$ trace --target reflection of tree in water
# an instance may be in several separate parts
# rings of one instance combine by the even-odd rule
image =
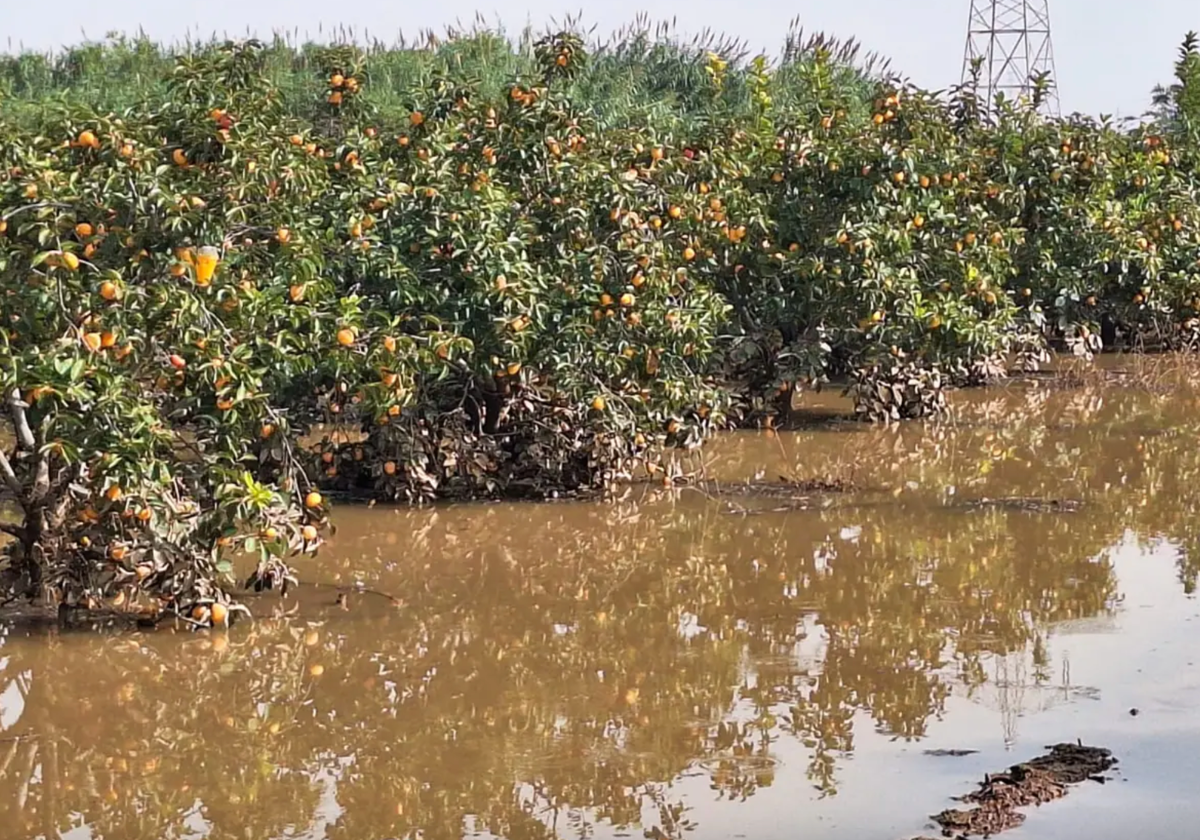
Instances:
[[[1098,403],[1074,394],[1023,402],[1015,393],[1004,411],[989,403],[919,437],[916,427],[856,434],[808,448],[794,467],[856,457],[871,461],[882,492],[839,500],[825,509],[745,517],[723,515],[720,502],[676,493],[655,504],[469,509],[465,512],[374,514],[306,574],[310,578],[342,571],[405,600],[401,611],[364,601],[349,613],[304,608],[301,620],[266,619],[210,640],[194,636],[54,637],[5,644],[0,691],[26,673],[21,717],[8,732],[26,739],[0,743],[0,821],[22,838],[69,828],[72,813],[82,814],[97,837],[158,838],[202,820],[211,837],[278,837],[325,814],[330,838],[421,834],[429,840],[462,836],[465,824],[509,839],[588,835],[595,823],[636,826],[648,812],[666,837],[684,834],[688,813],[665,783],[687,772],[704,772],[720,796],[737,801],[774,782],[773,742],[794,737],[809,750],[809,776],[820,792],[836,792],[838,758],[854,748],[854,718],[867,713],[886,737],[921,739],[954,685],[984,685],[989,658],[1033,648],[1046,675],[1044,632],[1055,621],[1102,612],[1116,593],[1104,550],[1128,530],[1180,540],[1195,512],[1195,429],[1162,432],[1178,420],[1145,396],[1117,394]],[[1079,513],[1053,514],[943,506],[944,501],[1016,494],[1084,498]],[[335,776],[336,809],[324,804],[312,780],[321,772]],[[910,479],[918,487],[892,495]]]

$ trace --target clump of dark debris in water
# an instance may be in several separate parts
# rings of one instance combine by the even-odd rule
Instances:
[[[727,482],[707,481],[695,487],[711,498],[725,500],[725,513],[740,515],[788,512],[823,508],[831,505],[833,496],[861,490],[852,480],[839,478],[793,479],[781,475],[778,481],[769,481],[759,478],[743,482]],[[735,500],[747,500],[752,506],[748,507]]]
[[[1049,753],[1013,766],[1006,771],[986,776],[978,789],[956,799],[961,802],[973,804],[974,808],[948,809],[931,817],[940,826],[944,837],[965,838],[975,836],[986,837],[1019,826],[1026,816],[1017,810],[1051,801],[1065,796],[1069,786],[1088,780],[1104,782],[1106,778],[1103,774],[1117,763],[1109,750],[1080,744],[1060,744],[1049,748]]]

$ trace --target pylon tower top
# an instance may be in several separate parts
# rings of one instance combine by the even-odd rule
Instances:
[[[974,60],[981,60],[979,93],[989,111],[993,108],[997,94],[1002,93],[1010,100],[1032,95],[1035,75],[1047,74],[1051,83],[1042,105],[1044,111],[1056,115],[1060,113],[1050,28],[1048,0],[971,0],[971,4],[963,68],[963,82],[969,80]]]

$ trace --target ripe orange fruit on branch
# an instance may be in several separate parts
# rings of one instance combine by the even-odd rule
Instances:
[[[302,536],[305,541],[310,543],[316,541],[318,534],[317,529],[311,525],[304,525],[301,531]]]
[[[93,131],[85,130],[78,135],[77,142],[79,146],[91,148],[95,149],[100,147],[100,143]]]
[[[171,366],[177,370],[181,371],[185,369],[187,364],[185,360],[180,356],[176,354],[170,355],[168,360]]]
[[[81,239],[85,239],[93,235],[94,229],[89,223],[81,222],[76,225],[74,229],[76,236]]]
[[[103,281],[100,286],[98,293],[104,300],[109,301],[116,300],[119,294],[119,290],[115,283],[111,281]]]
[[[596,396],[593,400],[591,404],[592,409],[596,411],[604,411],[606,407],[606,400],[601,396]]]
[[[330,79],[330,86],[335,89],[340,88],[344,85],[345,81],[344,76],[339,73],[334,73]]]
[[[218,603],[214,603],[211,608],[211,617],[214,625],[224,626],[227,623],[229,614],[228,608],[224,604]]]
[[[694,259],[696,255],[696,251],[691,247],[685,247],[682,253],[683,259],[686,261],[690,261]]]
[[[319,508],[323,503],[323,496],[316,490],[309,492],[305,498],[305,506],[311,509]]]
[[[385,474],[390,476],[395,474],[397,469],[397,464],[393,461],[386,461],[383,466],[383,470]]]
[[[350,347],[355,343],[356,337],[354,331],[348,328],[343,328],[337,332],[336,337],[338,344],[344,347]]]
[[[87,349],[92,352],[96,352],[100,350],[102,345],[102,337],[100,333],[96,332],[87,332],[82,337],[82,342]]]

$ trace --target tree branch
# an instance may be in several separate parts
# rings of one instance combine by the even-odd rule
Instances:
[[[3,477],[5,483],[24,510],[26,501],[21,483],[17,477],[7,456],[1,448],[0,451],[0,477]]]
[[[50,488],[50,472],[49,453],[43,452],[39,457],[37,465],[33,487],[31,493],[31,499],[35,502],[40,502],[44,500]]]
[[[45,201],[16,208],[5,214],[0,214],[0,219],[8,220],[21,213],[50,207],[66,209],[71,205],[61,203]]]
[[[22,398],[19,388],[14,388],[10,394],[8,400],[12,416],[14,429],[16,433],[19,445],[23,448],[31,451],[36,449],[36,440],[27,419],[25,411],[29,406]]]
[[[46,508],[47,521],[50,527],[56,529],[61,527],[68,511],[70,499],[69,491],[72,483],[81,480],[85,472],[85,467],[81,462],[73,465],[61,467],[55,480],[48,490],[43,502]]]

